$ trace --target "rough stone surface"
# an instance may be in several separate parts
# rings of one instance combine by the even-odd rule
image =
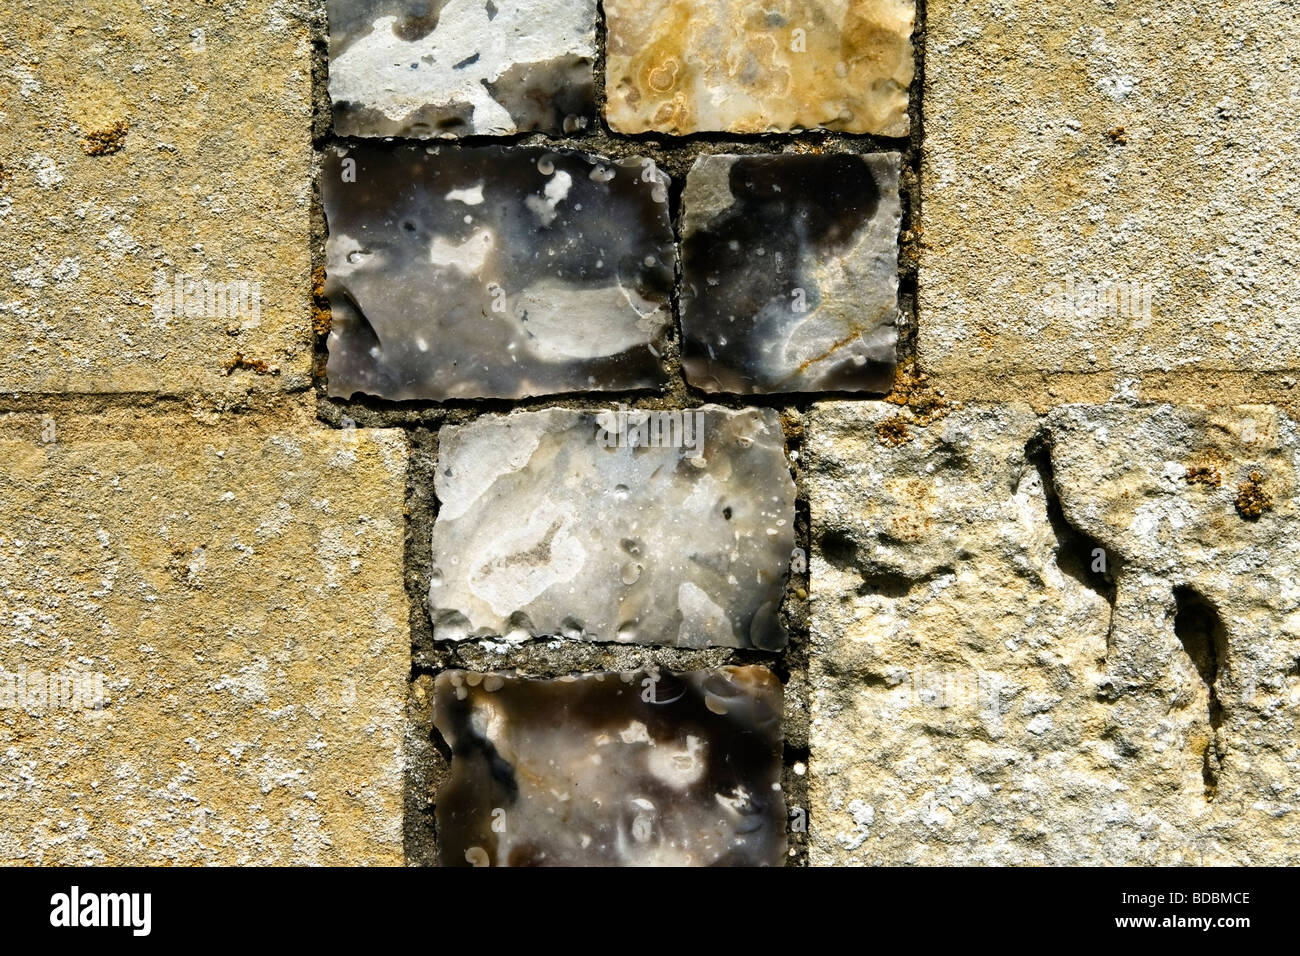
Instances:
[[[556,134],[580,131],[593,122],[596,0],[328,0],[330,31],[329,91],[333,102],[335,133],[347,136],[449,137],[474,134],[507,134],[535,130]]]
[[[441,864],[457,866],[620,865],[780,865],[784,862],[786,813],[780,784],[782,685],[769,670],[751,665],[674,674],[656,669],[539,680],[453,670],[439,675],[435,687],[435,722],[453,752],[451,775],[439,794],[437,808]]]
[[[1300,630],[1300,591],[1294,571],[1296,425],[1271,408],[1190,411],[1166,406],[1069,406],[1042,420],[1020,406],[969,406],[889,448],[873,428],[894,409],[875,405],[819,405],[808,427],[812,531],[811,863],[1080,863],[1294,863],[1293,821],[1300,794],[1294,711],[1300,692],[1294,645]],[[1274,507],[1252,522],[1235,508],[1236,484],[1262,472]]]
[[[364,144],[327,150],[323,178],[324,203],[329,223],[325,290],[333,307],[327,374],[330,394],[345,397],[361,392],[390,399],[520,397],[570,391],[630,389],[660,385],[665,379],[661,358],[672,317],[669,303],[675,263],[666,175],[639,159],[611,161],[578,153],[558,153],[539,148],[455,148]]]
[[[442,429],[435,487],[440,508],[432,534],[433,571],[428,600],[437,640],[487,636],[523,637],[561,634],[590,640],[682,646],[783,647],[787,634],[777,615],[792,552],[795,490],[786,460],[780,418],[773,409],[734,411],[708,406],[683,412],[585,412],[557,409],[481,418],[471,424]]]
[[[1300,221],[1291,213],[1300,201],[1300,112],[1300,76],[1291,63],[1300,38],[1300,23],[1289,3],[1267,0],[1210,7],[1195,2],[1087,4],[1022,0],[936,0],[927,6],[927,59],[939,66],[926,72],[922,223],[925,251],[921,265],[919,347],[922,363],[968,395],[988,394],[1001,378],[1034,387],[1043,375],[1059,401],[1070,396],[1071,375],[1117,380],[1189,373],[1181,400],[1211,401],[1222,376],[1197,372],[1244,373],[1265,384],[1273,371],[1300,368]],[[1134,285],[1144,292],[1136,304],[1129,293]],[[1084,285],[1101,283],[1100,296]]]
[[[136,440],[0,441],[0,666],[0,817],[0,862],[33,864],[401,864],[403,703],[409,670],[408,607],[402,583],[405,438],[389,431],[250,433],[228,428]],[[24,694],[20,707],[3,698],[24,674],[101,673],[108,706],[98,710],[56,708]]]
[[[690,383],[707,391],[759,393],[831,390],[889,392],[893,384],[898,334],[899,154],[861,156],[852,154],[742,156],[712,155],[699,158],[687,177],[683,201],[681,303],[684,371]]]
[[[775,4],[744,0],[605,0],[608,41],[606,64],[606,115],[611,128],[622,133],[660,132],[680,135],[703,131],[751,133],[817,128],[900,137],[909,133],[908,92],[915,70],[911,39],[916,9],[910,0],[793,0]]]
[[[252,1],[232,20],[219,7],[192,5],[141,12],[140,4],[110,0],[90,6],[52,7],[28,2],[9,6],[0,23],[0,286],[0,393],[70,393],[274,391],[307,384],[311,354],[306,308],[310,281],[310,49],[307,24],[298,3]],[[203,295],[202,283],[245,283],[247,307],[228,310]],[[178,311],[159,296],[179,279],[191,303]]]
[[[1055,445],[1053,455],[1065,519],[1101,545],[1119,570],[1104,695],[1114,697],[1112,724],[1142,742],[1133,773],[1161,797],[1182,777],[1181,793],[1162,802],[1155,815],[1174,830],[1155,854],[1172,861],[1204,859],[1218,863],[1294,865],[1300,857],[1295,838],[1300,802],[1300,757],[1296,718],[1300,690],[1300,572],[1296,559],[1300,517],[1296,501],[1300,435],[1295,419],[1270,406],[1211,408],[1064,406],[1047,417]],[[1243,488],[1255,486],[1262,506],[1254,518],[1242,505]]]

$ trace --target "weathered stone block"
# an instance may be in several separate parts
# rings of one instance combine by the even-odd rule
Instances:
[[[910,0],[796,0],[774,6],[747,0],[607,0],[606,116],[613,130],[625,133],[660,132],[680,135],[703,131],[750,133],[816,128],[902,137],[909,132],[908,91],[915,70],[911,40],[916,8]]]
[[[709,392],[766,393],[828,390],[889,392],[893,384],[898,334],[899,154],[862,155],[853,154],[740,156],[714,155],[699,158],[688,175],[683,200],[682,363],[690,383]]]
[[[451,137],[474,134],[509,134],[536,129],[554,134],[577,132],[593,122],[596,0],[329,0],[330,46],[329,85],[337,134],[349,136]]]
[[[1122,379],[1140,379],[1181,401],[1222,403],[1213,390],[1224,386],[1247,399],[1277,371],[1300,368],[1300,224],[1292,212],[1300,202],[1300,117],[1293,106],[1300,92],[1288,54],[1300,44],[1300,22],[1282,5],[1264,0],[1207,9],[1185,0],[1163,4],[937,0],[927,5],[927,54],[938,67],[926,73],[919,349],[922,363],[966,397],[988,397],[993,386],[1016,398],[1107,400]],[[1181,386],[1164,384],[1181,372]]]
[[[401,434],[383,431],[270,433],[164,426],[148,439],[57,438],[52,442],[0,441],[0,696],[0,861],[35,864],[401,864],[403,703],[409,670],[409,629],[402,573],[406,446]],[[74,679],[105,693],[97,702],[49,694],[48,675]]]
[[[435,722],[453,751],[450,776],[437,797],[441,864],[457,866],[618,865],[782,865],[785,849],[786,810],[780,785],[782,686],[764,667],[746,666],[674,674],[657,670],[591,674],[548,681],[450,670],[439,675],[435,687]]]
[[[327,150],[322,190],[329,226],[326,287],[333,313],[327,368],[330,394],[345,397],[361,392],[390,399],[513,398],[570,391],[634,389],[657,386],[666,380],[661,360],[671,319],[670,296],[676,262],[665,176],[647,160],[611,161],[578,153],[499,147],[464,149],[368,144]]]
[[[111,0],[91,6],[55,7],[27,4],[0,25],[0,296],[0,393],[238,392],[306,387],[310,370],[309,253],[311,50],[307,20],[285,15],[283,3],[253,0],[233,19],[214,6],[190,5],[143,15],[139,4]]]
[[[556,409],[483,418],[441,430],[436,486],[440,508],[432,535],[433,570],[428,600],[437,640],[505,635],[514,638],[560,634],[592,640],[691,647],[720,646],[780,649],[788,637],[777,615],[792,551],[795,491],[786,460],[780,418],[773,409],[734,411],[710,406],[678,412],[611,411],[595,413]]]
[[[1300,691],[1292,645],[1300,627],[1300,591],[1285,541],[1295,536],[1296,423],[1273,409],[1194,410],[1130,405],[1066,407],[1042,420],[1017,405],[965,407],[895,443],[876,427],[895,413],[888,406],[819,405],[807,430],[812,528],[812,863],[1023,864],[1291,863],[1296,859],[1291,824],[1300,790],[1293,710]],[[1255,520],[1239,512],[1235,500],[1255,472],[1272,505]]]

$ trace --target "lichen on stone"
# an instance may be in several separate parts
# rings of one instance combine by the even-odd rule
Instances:
[[[1266,512],[1273,509],[1273,498],[1263,487],[1266,478],[1261,472],[1252,470],[1249,474],[1248,480],[1239,484],[1235,505],[1236,510],[1243,519],[1251,521],[1257,520]]]
[[[250,370],[259,375],[279,375],[279,368],[263,359],[246,356],[242,353],[238,352],[222,366],[226,376],[238,370]]]
[[[882,399],[887,403],[908,408],[912,416],[912,423],[920,427],[926,427],[943,418],[961,404],[946,399],[943,391],[934,387],[930,382],[927,374],[919,369],[912,358],[902,364],[897,373],[893,390]]]
[[[110,155],[118,152],[124,148],[127,134],[130,127],[129,122],[118,120],[101,129],[91,131],[81,138],[80,144],[82,151],[88,156],[96,157]]]
[[[1222,478],[1218,469],[1211,466],[1192,465],[1187,467],[1185,479],[1188,484],[1199,484],[1216,488],[1221,486]]]
[[[878,443],[887,447],[897,447],[911,440],[911,434],[908,428],[908,421],[899,415],[895,415],[876,424],[875,429]]]
[[[312,278],[311,311],[312,332],[317,336],[323,337],[328,335],[331,327],[331,315],[329,299],[324,293],[324,286],[326,278],[324,266],[318,266],[313,269]]]

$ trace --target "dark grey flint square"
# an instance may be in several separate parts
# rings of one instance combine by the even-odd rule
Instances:
[[[347,398],[359,392],[388,399],[518,398],[556,393],[654,388],[666,381],[662,358],[671,318],[670,296],[676,259],[667,200],[667,176],[639,158],[614,161],[579,153],[532,147],[467,148],[365,143],[325,151],[322,187],[328,226],[325,290],[333,311],[327,370],[329,394]]]
[[[618,673],[591,673],[548,680],[450,670],[439,674],[434,689],[434,722],[454,756],[437,798],[439,857],[443,866],[779,866],[785,862],[787,812],[781,785],[783,686],[770,670],[753,665],[674,673],[656,668]]]
[[[901,217],[898,153],[867,155],[848,154],[714,155],[699,158],[687,176],[683,200],[681,320],[683,364],[689,383],[706,391],[744,394],[831,391],[888,392],[892,386],[897,350],[898,239]]]

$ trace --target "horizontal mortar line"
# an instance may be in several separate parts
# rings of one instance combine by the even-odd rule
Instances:
[[[546,146],[558,149],[588,147],[599,144],[621,147],[652,145],[665,150],[697,151],[702,144],[756,146],[771,144],[790,145],[804,143],[811,138],[817,146],[833,143],[880,146],[880,151],[910,153],[911,136],[891,138],[870,134],[852,134],[829,131],[780,132],[747,134],[739,133],[698,133],[679,136],[652,132],[633,134],[610,132],[560,138],[543,132],[528,132],[512,134],[478,134],[454,138],[386,137],[369,137],[337,134],[331,130],[316,141],[321,144],[351,147],[368,144],[482,147],[487,146]]]
[[[883,402],[887,393],[828,392],[819,394],[746,396],[728,395],[670,395],[612,397],[608,400],[594,399],[587,395],[544,397],[536,399],[492,399],[476,400],[460,399],[437,402],[433,400],[411,400],[420,404],[407,405],[384,399],[344,399],[321,397],[321,405],[346,413],[362,411],[380,415],[409,415],[428,421],[439,415],[462,412],[503,413],[514,411],[533,411],[557,408],[580,411],[603,412],[620,405],[636,411],[674,410],[702,405],[715,405],[735,410],[758,408],[807,412],[822,401]]]

